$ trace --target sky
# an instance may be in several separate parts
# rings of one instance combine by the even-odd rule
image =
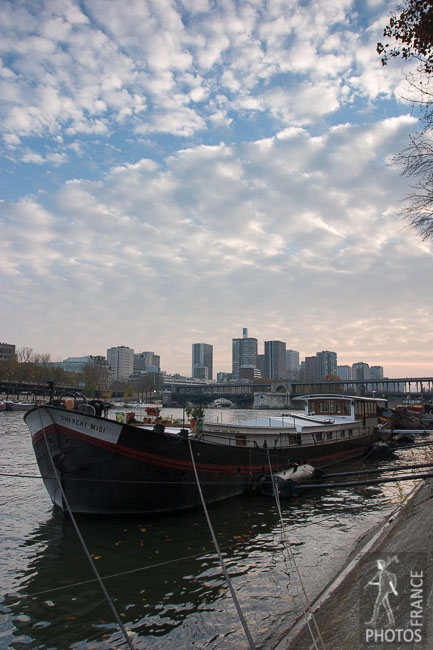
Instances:
[[[339,364],[366,363],[383,366],[386,377],[433,376],[432,243],[424,242],[397,217],[411,182],[391,161],[421,126],[409,97],[407,77],[414,65],[395,60],[383,68],[375,47],[396,3],[382,0],[50,0],[2,0],[0,7],[0,122],[1,126],[0,279],[1,295],[0,340],[51,355],[51,359],[106,353],[107,348],[122,345],[159,354],[163,371],[191,375],[191,344],[202,342],[214,345],[214,372],[231,372],[232,338],[241,337],[244,326],[258,341],[261,354],[266,340],[281,340],[303,358],[325,349],[337,352]]]

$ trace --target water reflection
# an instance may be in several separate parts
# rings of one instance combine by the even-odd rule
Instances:
[[[213,546],[204,516],[196,511],[166,518],[100,519],[79,518],[78,523],[88,548],[124,622],[137,636],[138,647],[159,647],[155,638],[161,638],[161,647],[167,647],[168,638],[177,637],[176,630],[183,625],[183,634],[192,635],[191,642],[218,643],[215,647],[226,647],[229,638],[234,647],[242,647],[244,641]],[[46,647],[49,638],[55,638],[59,647],[68,647],[86,638],[97,644],[121,642],[115,623],[78,541],[71,521],[54,513],[49,520],[36,528],[20,547],[29,562],[16,573],[14,589],[21,597],[7,596],[4,603],[12,614],[19,638],[10,642],[10,647],[25,647],[23,636],[28,639],[29,647]],[[257,638],[266,627],[266,621],[278,612],[293,616],[300,612],[301,600],[297,580],[281,538],[281,524],[272,500],[254,497],[237,499],[210,507],[211,520],[228,569],[243,607]],[[283,523],[292,545],[292,551],[299,560],[307,586],[316,588],[333,574],[329,572],[317,578],[317,566],[325,557],[330,569],[347,546],[347,535],[353,534],[356,517],[367,512],[380,511],[383,505],[374,495],[360,496],[352,491],[345,495],[312,494],[283,505]]]
[[[202,647],[216,650],[247,648],[246,640],[222,575],[203,512],[199,510],[167,517],[99,518],[79,517],[78,522],[84,539],[118,611],[137,649],[156,649]],[[283,521],[281,525],[274,501],[266,497],[244,497],[213,505],[209,510],[214,529],[251,633],[258,646],[267,644],[301,612],[303,600],[288,550],[281,541],[283,524],[308,594],[317,594],[343,565],[358,538],[385,516],[412,486],[406,484],[310,491],[297,499],[282,503]],[[71,522],[52,510],[42,484],[34,480],[6,478],[7,491],[2,503],[3,530],[0,557],[12,556],[11,567],[5,565],[1,583],[8,593],[4,598],[0,636],[9,648],[48,648],[101,649],[123,647],[124,640],[84,555]],[[36,474],[31,448],[21,417],[2,439],[2,468],[15,469],[25,467],[25,474]],[[403,452],[396,464],[415,462],[429,454],[428,449]],[[355,464],[340,466],[341,471],[373,466],[362,460]]]

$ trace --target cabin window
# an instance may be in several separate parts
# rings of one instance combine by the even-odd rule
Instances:
[[[289,444],[292,445],[296,445],[297,443],[297,434],[289,434]]]
[[[371,416],[375,416],[377,411],[376,403],[372,401],[355,401],[355,415],[359,417],[368,415]]]
[[[333,432],[327,432],[327,435],[326,436],[328,440],[333,438]]]
[[[331,399],[325,400],[312,400],[309,405],[309,414],[314,415],[350,415],[350,402],[346,400],[336,399]]]
[[[352,437],[353,435],[353,430],[351,429],[349,429],[348,432],[349,437]]]
[[[236,435],[236,446],[239,447],[246,447],[247,445],[247,439],[245,435]]]
[[[317,441],[321,441],[322,439],[322,432],[317,432],[319,433],[314,434],[314,436]]]
[[[340,431],[340,438],[344,438],[345,436],[345,431]]]

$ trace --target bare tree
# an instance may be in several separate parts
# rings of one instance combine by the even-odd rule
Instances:
[[[32,363],[35,361],[35,357],[37,356],[33,349],[29,347],[21,347],[23,348],[18,348],[16,351],[16,356],[19,363]]]
[[[391,42],[377,43],[377,52],[381,55],[383,66],[393,57],[400,57],[404,60],[415,59],[419,61],[418,78],[415,82],[412,77],[408,78],[409,83],[416,94],[416,99],[411,101],[421,109],[422,131],[410,137],[410,143],[401,153],[394,157],[393,163],[402,168],[402,175],[415,179],[410,192],[406,198],[400,216],[425,240],[433,238],[433,66],[433,0],[405,0],[404,4],[396,7],[397,13],[392,14],[388,24],[384,29],[383,36]]]
[[[415,100],[414,103],[419,104],[421,109],[421,121],[423,125],[422,130],[409,138],[409,145],[393,159],[392,163],[401,167],[403,175],[414,179],[411,189],[404,202],[400,215],[411,227],[415,229],[423,240],[433,238],[433,94],[429,89],[429,85],[420,82],[416,85],[411,82],[422,96],[423,100]]]

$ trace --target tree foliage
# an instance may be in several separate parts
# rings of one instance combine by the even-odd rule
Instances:
[[[405,5],[395,7],[399,13],[392,14],[388,24],[384,29],[383,35],[387,39],[393,39],[393,43],[377,43],[377,51],[382,57],[382,64],[386,65],[389,60],[394,57],[400,57],[406,60],[413,58],[420,60],[421,69],[428,74],[433,73],[433,0],[406,0]]]
[[[24,347],[16,350],[15,358],[0,361],[0,380],[14,382],[17,384],[30,383],[42,385],[47,383],[48,380],[53,380],[56,385],[78,385],[83,379],[82,373],[68,373],[62,368],[49,365],[50,355],[36,353],[32,348]]]

